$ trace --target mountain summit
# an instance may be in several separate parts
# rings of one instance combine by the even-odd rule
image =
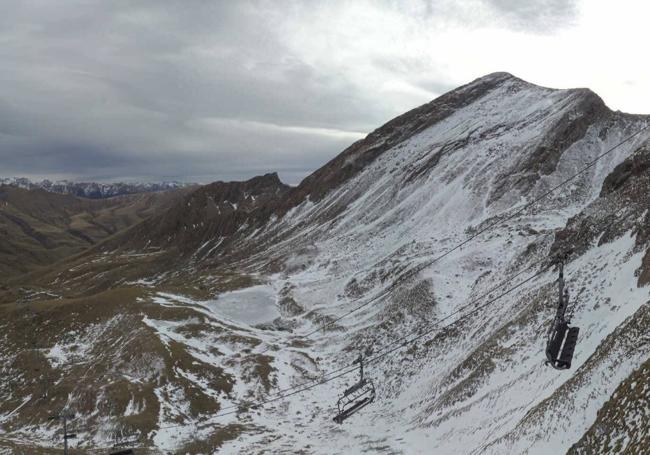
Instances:
[[[157,451],[183,453],[350,452],[494,454],[513,453],[641,453],[650,443],[648,389],[650,361],[648,287],[650,280],[649,117],[610,111],[597,95],[586,89],[555,90],[530,84],[507,73],[495,73],[476,80],[396,118],[356,142],[295,187],[285,186],[273,173],[244,182],[218,182],[197,189],[137,225],[121,231],[75,257],[10,283],[0,296],[4,342],[1,358],[16,381],[0,385],[0,419],[9,449],[51,445],[55,426],[46,416],[65,408],[75,412],[79,445],[89,449],[122,438]],[[557,307],[557,272],[547,266],[570,250],[565,270],[571,315],[580,332],[571,370],[558,371],[544,365],[546,341]],[[376,400],[341,425],[333,422],[337,397],[358,379],[353,360],[365,355],[365,375],[375,383]]]

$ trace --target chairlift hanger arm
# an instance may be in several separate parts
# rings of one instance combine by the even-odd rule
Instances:
[[[563,274],[565,256],[559,260],[559,272],[558,285],[559,291],[556,315],[550,330],[545,352],[547,359],[547,364],[558,370],[566,369],[570,368],[579,332],[579,327],[569,327],[569,322],[566,318],[566,313],[569,299],[568,292],[565,288],[564,273]]]

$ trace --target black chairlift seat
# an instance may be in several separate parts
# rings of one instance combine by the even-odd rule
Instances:
[[[373,382],[363,377],[363,360],[361,355],[355,362],[360,364],[360,379],[357,383],[345,390],[343,394],[337,402],[338,414],[332,419],[337,423],[341,424],[349,417],[374,401],[375,397],[375,390]]]
[[[567,322],[563,322],[554,329],[550,336],[546,350],[546,355],[549,365],[557,369],[568,369],[570,368],[579,332],[579,327],[569,327]]]

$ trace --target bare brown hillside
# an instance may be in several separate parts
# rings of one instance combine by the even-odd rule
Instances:
[[[0,186],[0,283],[8,278],[32,271],[40,267],[49,265],[62,259],[79,253],[114,234],[137,223],[166,208],[182,197],[189,189],[166,192],[130,195],[100,200],[83,199],[70,195],[55,194],[41,190],[27,190],[9,186]]]

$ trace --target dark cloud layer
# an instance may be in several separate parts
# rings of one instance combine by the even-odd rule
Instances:
[[[505,19],[509,24],[518,28],[532,30],[540,32],[548,32],[566,26],[574,21],[578,13],[576,0],[539,0],[535,1],[509,0],[486,0],[498,13],[501,17]]]
[[[217,179],[238,179],[273,170],[294,184],[359,137],[408,107],[453,87],[449,81],[413,76],[418,61],[376,58],[375,66],[386,74],[407,77],[417,93],[399,105],[385,99],[345,73],[316,65],[287,41],[287,32],[301,24],[300,15],[310,8],[310,2],[225,1],[208,2],[196,0],[170,1],[17,1],[0,1],[0,60],[0,175],[56,175],[87,180],[166,179],[209,181]],[[555,15],[569,18],[573,13],[571,2],[548,0],[544,12],[512,0],[489,0],[490,7],[518,26],[540,29]]]
[[[466,0],[462,1],[448,0],[419,0],[425,16],[435,16],[442,17],[447,22],[460,23],[471,26],[495,25],[496,24],[537,33],[548,33],[571,24],[576,19],[578,12],[577,0]],[[389,0],[392,7],[399,9],[404,7],[404,0]]]

